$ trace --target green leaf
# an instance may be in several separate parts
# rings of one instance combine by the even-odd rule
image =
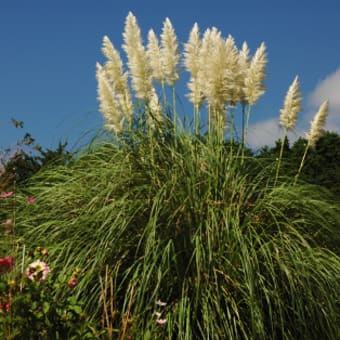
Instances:
[[[50,308],[50,304],[46,301],[44,301],[43,304],[43,311],[46,315],[47,314]]]
[[[72,305],[68,307],[70,308],[69,309],[73,311],[77,314],[80,315],[82,312],[82,308],[78,305]]]

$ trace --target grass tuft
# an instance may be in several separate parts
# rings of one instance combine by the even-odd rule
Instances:
[[[18,221],[19,230],[26,242],[45,246],[55,260],[53,267],[63,274],[71,271],[76,267],[81,268],[83,275],[76,288],[79,297],[85,299],[87,312],[95,318],[110,304],[103,299],[102,277],[111,278],[114,286],[111,298],[119,316],[115,316],[113,328],[123,327],[124,331],[139,337],[143,334],[154,338],[167,337],[171,339],[245,339],[338,338],[339,310],[339,258],[337,254],[339,242],[339,209],[319,187],[293,184],[289,181],[274,177],[275,166],[264,169],[258,160],[242,157],[235,146],[231,152],[227,144],[179,133],[175,141],[159,135],[147,140],[137,133],[132,132],[128,143],[104,143],[75,160],[73,164],[52,169],[40,173],[33,178],[30,188],[37,204],[22,208]],[[166,302],[165,307],[155,304],[160,300]],[[167,320],[166,324],[160,324],[161,319]]]

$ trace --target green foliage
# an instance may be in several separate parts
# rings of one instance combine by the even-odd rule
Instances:
[[[98,320],[106,304],[111,304],[116,317],[112,319],[112,327],[135,338],[204,339],[245,339],[338,338],[339,309],[338,292],[339,257],[335,252],[339,246],[339,209],[325,190],[309,185],[294,185],[290,179],[275,180],[275,163],[267,166],[263,160],[244,156],[241,149],[227,146],[214,138],[201,139],[181,132],[173,139],[165,135],[146,135],[131,131],[127,138],[100,145],[92,151],[76,159],[71,165],[48,169],[33,176],[29,190],[36,199],[35,205],[19,207],[18,230],[28,244],[45,245],[55,260],[51,265],[63,276],[77,266],[84,272],[83,278],[74,289],[80,299],[84,299],[86,312]],[[103,299],[103,288],[98,283],[98,278],[103,276],[112,278],[112,295]],[[161,307],[156,304],[159,299],[167,304]]]
[[[324,186],[340,198],[340,135],[333,132],[326,132],[319,140],[316,145],[315,149],[311,149],[307,155],[306,162],[302,173],[303,179],[311,183]],[[292,156],[296,163],[301,153],[301,146],[305,144],[305,140],[301,139],[296,142],[292,148]]]
[[[308,151],[305,163],[299,176],[300,180],[309,183],[323,186],[332,192],[339,198],[340,192],[340,136],[333,132],[326,132],[317,142],[315,149],[311,148]],[[295,176],[305,150],[307,143],[305,139],[300,137],[290,148],[287,138],[284,148],[283,157],[280,173],[292,178]],[[279,155],[281,145],[281,141],[277,141],[275,146],[271,148],[265,147],[260,150],[258,157],[262,159],[266,159],[269,163],[273,162]]]
[[[4,174],[1,176],[0,187],[7,188],[12,186],[14,182],[18,185],[23,185],[29,177],[36,173],[43,168],[65,164],[70,161],[73,155],[66,150],[67,143],[62,144],[60,142],[55,150],[48,149],[44,150],[40,147],[35,149],[37,153],[33,154],[21,149],[17,150],[15,154],[7,161],[4,167]]]
[[[84,313],[82,303],[73,293],[72,286],[68,286],[66,277],[61,276],[53,270],[47,274],[46,278],[40,274],[29,279],[27,267],[30,263],[35,265],[34,259],[44,257],[44,261],[51,261],[46,250],[38,247],[34,252],[28,254],[24,261],[10,272],[1,276],[0,281],[0,294],[1,298],[0,309],[0,337],[6,339],[97,339],[99,334],[88,320],[88,316]],[[14,257],[18,263],[22,255],[25,255],[23,247],[23,254],[18,253]],[[57,291],[64,293],[58,296],[53,293]]]
[[[67,152],[67,142],[63,143],[59,142],[58,146],[54,149],[44,149],[39,145],[35,143],[35,140],[30,133],[25,133],[24,137],[17,141],[14,146],[9,146],[3,150],[1,150],[0,159],[3,168],[0,170],[0,190],[6,190],[13,187],[14,184],[23,186],[29,178],[40,170],[48,167],[62,165],[69,163],[76,152]],[[12,119],[13,125],[17,128],[23,128],[24,124],[23,122]]]

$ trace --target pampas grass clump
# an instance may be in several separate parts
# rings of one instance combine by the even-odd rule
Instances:
[[[189,98],[194,105],[195,134],[185,131],[164,113],[161,121],[155,117],[167,108],[170,103],[157,101],[157,115],[150,104],[156,97],[154,81],[173,86],[177,80],[177,43],[170,21],[166,20],[160,47],[154,33],[149,33],[148,51],[143,47],[137,22],[131,13],[127,17],[123,48],[128,56],[128,71],[122,70],[116,54],[105,37],[103,49],[110,61],[116,58],[118,65],[98,67],[98,93],[101,111],[114,132],[111,141],[92,146],[69,166],[50,169],[35,176],[31,182],[30,190],[37,204],[20,207],[16,222],[25,242],[46,247],[54,261],[52,267],[63,275],[79,267],[82,273],[75,289],[79,298],[86,300],[86,311],[94,318],[102,318],[104,326],[116,330],[116,338],[122,339],[128,335],[140,339],[339,339],[339,255],[333,244],[339,244],[339,210],[329,194],[319,188],[300,184],[273,174],[275,167],[265,168],[258,160],[245,156],[246,123],[242,130],[242,142],[240,147],[225,140],[225,123],[233,117],[237,103],[241,105],[246,122],[252,106],[264,92],[265,44],[261,45],[252,58],[245,43],[239,52],[232,37],[224,39],[218,29],[208,29],[200,39],[198,25],[194,25],[185,48],[184,65],[190,73]],[[133,115],[127,108],[122,109],[119,100],[126,89],[124,72],[128,72],[135,98]],[[199,113],[208,113],[210,122],[207,134],[202,134]],[[155,53],[168,55],[156,62]],[[202,60],[211,59],[204,69]],[[112,306],[112,314],[108,315],[108,305]],[[204,104],[207,110],[198,112]],[[177,109],[173,100],[172,109]]]

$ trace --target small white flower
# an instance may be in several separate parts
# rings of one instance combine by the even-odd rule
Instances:
[[[156,322],[161,325],[165,324],[167,321],[166,319],[157,319]]]
[[[162,300],[157,300],[156,303],[158,306],[165,306],[168,304],[165,302],[160,301]]]

